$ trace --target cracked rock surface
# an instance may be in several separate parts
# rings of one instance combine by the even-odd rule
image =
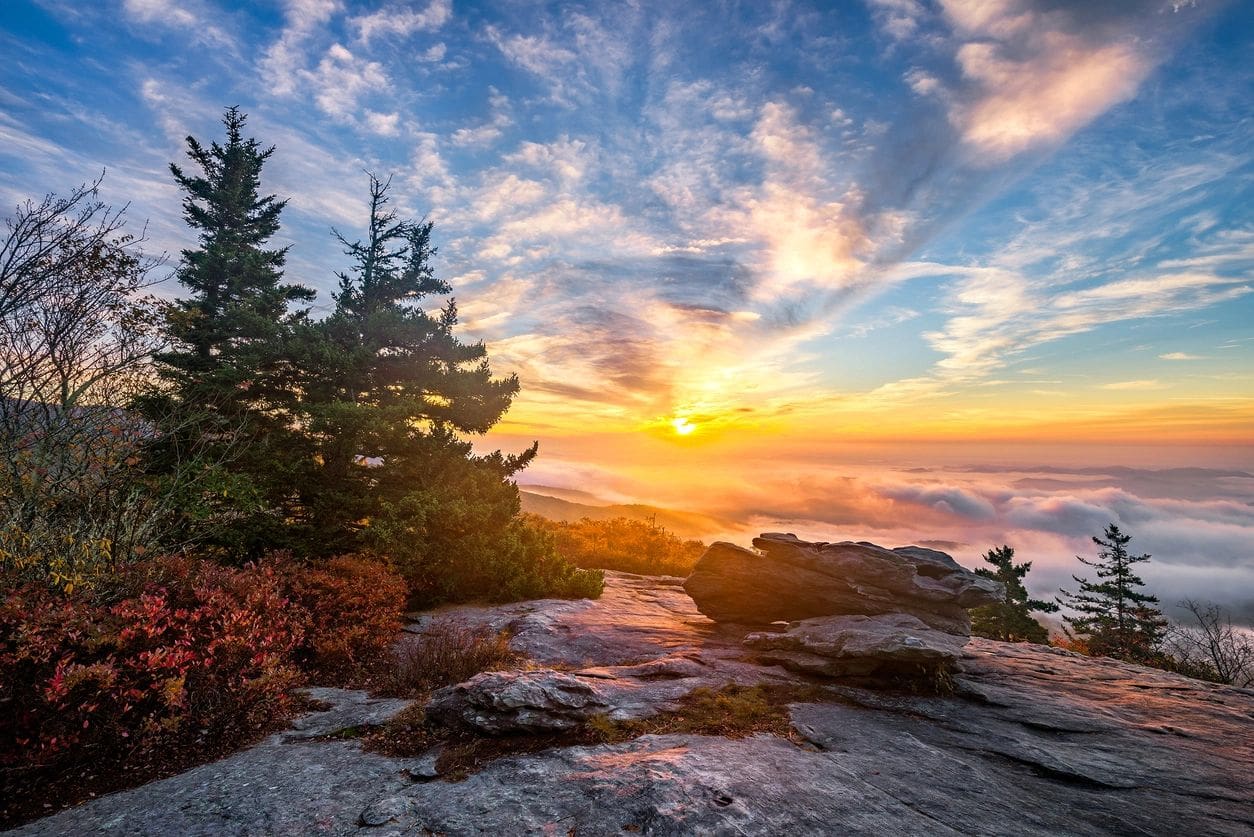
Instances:
[[[834,682],[831,701],[790,705],[793,738],[759,735],[739,739],[694,735],[648,735],[620,744],[564,747],[497,760],[460,783],[437,777],[424,760],[363,753],[357,740],[308,737],[378,722],[404,705],[334,689],[317,695],[333,706],[234,756],[146,786],[108,796],[18,829],[16,834],[219,835],[393,834],[762,835],[945,835],[1252,834],[1254,823],[1254,692],[1197,682],[1160,671],[1038,647],[972,639],[956,662],[955,693],[941,697],[871,690]],[[607,572],[606,594],[599,601],[550,601],[444,610],[439,617],[515,630],[513,646],[533,659],[533,668],[512,674],[518,679],[556,665],[563,676],[590,686],[612,716],[638,717],[665,710],[697,686],[801,681],[802,675],[754,662],[741,642],[746,631],[717,626],[700,614],[676,581]]]

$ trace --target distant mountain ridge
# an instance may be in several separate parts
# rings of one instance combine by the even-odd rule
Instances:
[[[605,520],[621,517],[657,524],[682,538],[708,540],[713,536],[734,529],[734,524],[713,517],[696,513],[665,509],[645,504],[609,504],[586,492],[529,485],[520,487],[520,497],[523,511],[561,522],[574,522],[584,518],[595,520]],[[565,498],[575,496],[586,498],[584,503]],[[567,497],[552,496],[546,491],[560,492]]]

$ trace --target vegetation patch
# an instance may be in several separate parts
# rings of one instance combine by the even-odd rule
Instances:
[[[740,738],[765,732],[799,744],[801,740],[793,728],[788,710],[788,704],[827,702],[843,699],[836,693],[819,685],[767,684],[752,686],[730,685],[718,690],[699,688],[683,698],[677,710],[661,713],[643,720],[617,721],[598,715],[580,728],[568,733],[544,735],[486,736],[443,727],[428,720],[420,704],[412,707],[366,737],[365,749],[397,757],[416,757],[439,745],[442,749],[436,767],[443,779],[459,782],[503,757],[531,754],[555,748],[583,745],[623,743],[650,734],[693,734]]]
[[[663,527],[654,523],[622,517],[605,520],[582,519],[576,522],[557,522],[535,515],[524,515],[529,524],[550,533],[554,538],[558,554],[578,567],[592,569],[607,569],[646,575],[688,575],[707,548],[702,541],[681,539]]]
[[[476,674],[486,671],[497,671],[518,666],[524,659],[510,647],[510,637],[507,631],[497,631],[485,626],[468,626],[446,619],[433,621],[420,635],[408,642],[396,653],[377,684],[378,691],[386,696],[414,698],[422,697],[439,688],[468,680]]]

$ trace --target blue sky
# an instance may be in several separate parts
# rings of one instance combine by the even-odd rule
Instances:
[[[528,387],[517,421],[541,427],[593,420],[629,427],[684,414],[712,426],[750,412],[767,420],[799,410],[831,416],[832,398],[842,402],[852,431],[907,403],[979,404],[986,397],[1042,401],[1066,393],[1116,412],[1132,398],[1141,409],[1252,393],[1251,178],[1250,70],[1251,14],[1239,4],[1136,2],[1090,4],[1028,0],[840,3],[356,3],[322,0],[235,4],[204,0],[10,0],[0,12],[6,60],[0,70],[0,193],[7,202],[72,185],[107,167],[106,196],[148,222],[152,246],[174,252],[186,242],[166,164],[179,158],[185,134],[212,137],[223,105],[242,105],[257,136],[278,146],[266,185],[290,200],[283,236],[293,245],[290,276],[326,293],[342,260],[327,230],[356,231],[364,220],[365,169],[392,176],[403,209],[436,220],[444,275],[452,280],[469,334],[487,339],[501,367],[519,371]]]
[[[329,232],[363,229],[368,170],[391,177],[400,208],[435,220],[440,274],[452,282],[467,336],[487,342],[496,370],[518,372],[524,392],[489,443],[516,449],[538,437],[543,455],[527,479],[716,513],[747,526],[786,520],[800,533],[890,540],[950,539],[969,564],[989,543],[1012,542],[1055,584],[1104,520],[1119,520],[1157,557],[1152,582],[1233,602],[1254,615],[1254,476],[1254,372],[1254,94],[1254,16],[1248,3],[1033,0],[870,0],[864,3],[615,3],[147,0],[6,0],[0,7],[0,202],[67,189],[108,169],[103,194],[147,227],[150,247],[174,254],[189,243],[167,164],[182,159],[185,135],[215,138],[222,107],[241,105],[256,136],[278,147],[265,172],[265,187],[289,200],[281,239],[291,248],[288,277],[328,293],[345,261]],[[1220,470],[1155,477],[1146,469],[1203,464]]]

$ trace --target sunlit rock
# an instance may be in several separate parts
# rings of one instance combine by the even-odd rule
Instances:
[[[781,620],[791,622],[825,616],[907,613],[940,632],[969,635],[970,620],[966,609],[997,602],[1003,593],[1001,585],[965,569],[943,552],[917,547],[884,548],[871,543],[809,543],[786,534],[765,534],[753,540],[757,552],[725,543],[714,543],[705,553],[683,585],[701,612],[718,622],[763,626]]]
[[[974,639],[965,646],[945,693],[873,690],[833,680],[810,699],[787,706],[794,730],[788,738],[762,734],[733,739],[708,735],[658,733],[619,743],[562,747],[502,758],[457,781],[417,769],[415,760],[365,752],[357,738],[294,738],[277,733],[256,746],[167,779],[104,797],[17,829],[23,837],[108,833],[162,837],[177,834],[478,834],[681,835],[976,834],[981,835],[1254,834],[1254,693],[1111,660],[1089,658],[1052,648]],[[742,685],[811,681],[798,674],[746,661],[742,638],[717,629],[672,582],[608,572],[605,597],[577,604],[556,600],[441,610],[440,616],[471,625],[524,627],[513,639],[515,650],[568,671],[535,673],[592,684],[614,713],[629,709],[631,718],[671,706],[683,691],[724,680]],[[328,703],[365,704],[366,696],[333,691],[319,693]],[[327,709],[307,728],[329,729]],[[627,665],[620,641],[639,655]]]

